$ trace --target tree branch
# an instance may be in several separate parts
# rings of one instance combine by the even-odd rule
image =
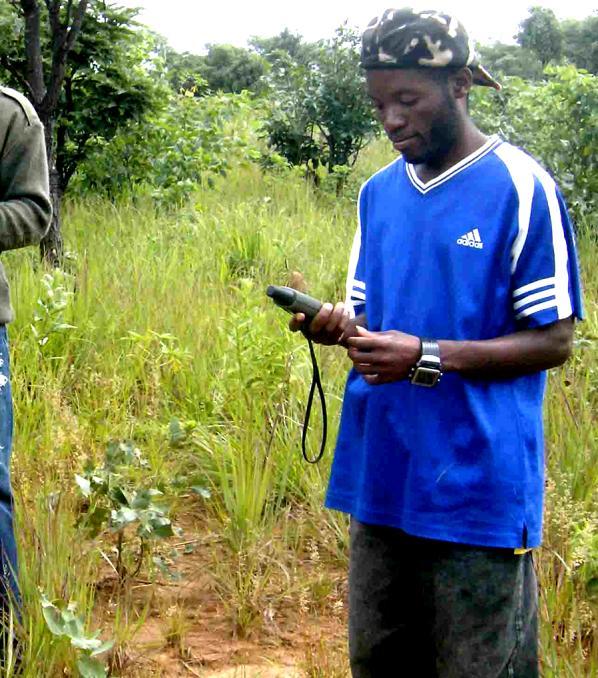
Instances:
[[[52,18],[52,50],[53,54],[51,72],[47,92],[42,105],[48,116],[56,108],[66,72],[68,55],[79,35],[88,4],[88,0],[80,0],[74,15],[71,25],[60,23],[59,18],[56,23]],[[45,0],[52,3],[52,11],[56,10],[60,0]]]
[[[45,96],[46,90],[44,82],[40,30],[40,8],[37,0],[19,0],[25,21],[26,78],[29,86],[28,88],[32,96],[34,105],[38,111]]]
[[[23,72],[21,68],[10,60],[6,55],[0,55],[0,66],[8,72],[18,81],[19,85],[25,89],[32,100],[34,100],[34,93],[27,79],[23,76]]]
[[[72,6],[73,0],[68,0],[67,2],[66,15],[65,23],[67,26],[70,22],[70,19],[72,10]]]
[[[48,11],[50,26],[53,33],[60,28],[60,20],[59,11],[60,7],[59,0],[44,0]]]
[[[87,8],[88,4],[88,0],[81,0],[78,7],[70,29],[69,28],[66,47],[67,53],[71,50],[80,32]],[[73,0],[69,0],[69,8],[70,6]],[[69,13],[70,15],[70,8]]]

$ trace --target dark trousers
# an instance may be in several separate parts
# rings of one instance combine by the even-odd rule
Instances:
[[[358,678],[534,678],[539,676],[537,650],[537,586],[531,554],[515,555],[511,549],[482,548],[412,537],[397,529],[363,524],[352,518],[349,581],[349,641],[352,676]]]

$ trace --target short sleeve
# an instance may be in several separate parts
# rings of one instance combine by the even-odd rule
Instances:
[[[365,243],[364,232],[365,220],[365,189],[368,184],[364,184],[359,192],[358,203],[358,223],[351,250],[346,283],[346,299],[345,304],[352,317],[365,313],[366,299]]]
[[[515,322],[519,328],[524,329],[547,325],[572,316],[583,320],[583,309],[581,295],[579,269],[573,230],[564,201],[554,181],[544,170],[537,166],[537,170],[529,175],[528,190],[519,190],[520,208],[519,232],[512,249],[512,299]]]

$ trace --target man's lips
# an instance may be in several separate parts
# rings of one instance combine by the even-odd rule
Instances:
[[[391,139],[393,145],[396,150],[401,151],[411,143],[417,136],[413,135],[412,136],[406,137],[399,139]]]

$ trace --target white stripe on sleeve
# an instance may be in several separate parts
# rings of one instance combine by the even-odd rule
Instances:
[[[546,171],[541,170],[538,175],[545,192],[549,208],[552,230],[552,237],[555,265],[555,279],[556,303],[558,311],[558,318],[563,319],[572,315],[573,311],[569,291],[568,252],[563,229],[561,214],[556,191],[556,185]]]
[[[518,221],[518,233],[514,241],[511,252],[511,273],[515,272],[519,258],[523,250],[528,235],[534,189],[534,177],[527,161],[527,157],[521,152],[507,144],[503,144],[495,150],[495,154],[504,162],[510,174],[519,198]]]
[[[350,254],[346,284],[346,297],[345,304],[351,317],[355,317],[355,305],[351,298],[354,287],[363,285],[363,289],[365,289],[365,283],[356,280],[355,275],[359,259],[361,247],[361,230],[360,207],[362,194],[365,184],[360,188],[357,204],[357,210],[358,224],[354,238]]]
[[[535,182],[533,177],[537,178],[544,192],[548,208],[554,263],[554,283],[557,313],[559,320],[568,317],[573,313],[569,290],[568,253],[555,182],[546,171],[534,160],[522,151],[507,144],[503,144],[495,150],[496,155],[503,160],[511,176],[519,197],[519,230],[512,247],[511,258],[511,272],[515,272],[528,235]],[[527,316],[534,312],[526,308],[525,315],[519,314],[518,318]],[[522,295],[527,286],[523,286],[516,291]],[[543,306],[542,310],[550,306]]]
[[[516,310],[533,302],[534,302],[549,298],[555,299],[555,292],[554,287],[534,294],[529,295],[521,299],[513,304],[513,309]]]
[[[555,298],[550,300],[546,301],[527,308],[520,312],[516,317],[517,321],[518,320],[543,310],[552,308],[557,307],[557,302]]]
[[[555,284],[555,276],[542,279],[536,281],[523,286],[515,290],[512,295],[514,299],[515,298],[522,295],[537,289],[545,287],[550,287],[554,288]]]

